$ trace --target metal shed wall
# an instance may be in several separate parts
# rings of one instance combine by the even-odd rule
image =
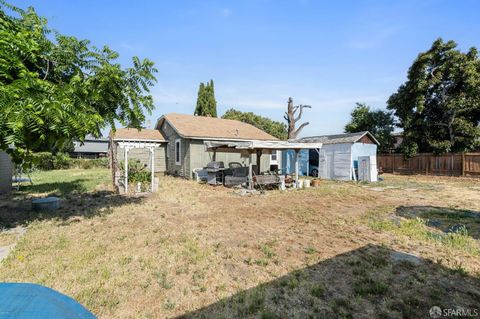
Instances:
[[[343,143],[341,144],[329,144],[325,145],[320,149],[319,160],[319,177],[323,179],[346,180],[351,180],[351,169],[352,165],[351,158],[351,149],[353,144],[349,143]]]
[[[358,159],[359,156],[376,156],[377,154],[377,145],[375,144],[355,143],[352,146],[351,150],[352,156],[352,160],[354,164],[355,167],[357,167]]]
[[[10,192],[12,187],[12,176],[13,164],[10,157],[6,152],[0,151],[0,193],[3,193]]]

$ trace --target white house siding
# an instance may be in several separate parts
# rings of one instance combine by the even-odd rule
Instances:
[[[330,144],[324,145],[320,151],[319,158],[319,177],[323,179],[346,180],[351,180],[351,169],[352,165],[351,158],[351,148],[353,144],[347,143],[342,144]]]
[[[12,187],[12,175],[13,165],[11,159],[9,155],[2,151],[0,151],[0,193],[3,193],[10,192]]]

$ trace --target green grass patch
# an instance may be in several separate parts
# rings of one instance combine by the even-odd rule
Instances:
[[[79,193],[94,191],[98,185],[107,185],[111,183],[111,172],[107,169],[92,169],[88,170],[80,169],[69,169],[65,170],[38,171],[30,175],[32,183],[23,183],[20,189],[20,193],[27,194],[45,194],[53,196],[62,196]]]
[[[457,231],[445,233],[437,229],[428,226],[427,220],[418,217],[409,219],[388,219],[387,214],[387,209],[384,207],[375,210],[368,213],[365,219],[368,225],[373,229],[377,231],[383,231],[392,232],[396,234],[420,240],[440,243],[453,249],[460,250],[476,255],[480,255],[480,245],[478,241],[470,235],[467,228],[463,226],[458,229]]]

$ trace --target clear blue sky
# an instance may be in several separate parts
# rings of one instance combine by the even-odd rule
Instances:
[[[342,132],[356,101],[365,102],[376,108],[384,108],[388,98],[406,78],[407,69],[419,52],[428,49],[435,38],[454,39],[463,51],[472,46],[480,47],[480,1],[383,1],[246,0],[226,1],[178,1],[48,0],[24,1],[15,0],[13,4],[23,7],[31,5],[49,20],[50,26],[65,34],[88,39],[98,47],[106,44],[120,53],[122,65],[127,66],[132,56],[146,57],[154,61],[159,71],[157,84],[152,91],[157,109],[150,118],[152,126],[160,115],[168,112],[193,113],[199,82],[214,79],[219,116],[231,106],[243,111],[251,111],[281,121],[288,97],[292,96],[295,102],[314,106],[303,117],[311,123],[304,131],[302,136]]]

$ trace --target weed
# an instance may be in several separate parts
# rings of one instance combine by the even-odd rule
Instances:
[[[323,297],[325,290],[322,284],[317,284],[313,286],[310,291],[311,295],[317,298],[319,298]]]
[[[168,281],[166,272],[162,271],[157,271],[155,274],[155,276],[159,285],[163,288],[165,289],[169,289],[173,287],[173,284]]]
[[[267,266],[269,264],[268,260],[261,258],[260,259],[256,259],[255,262],[256,265],[261,266]]]
[[[260,249],[265,256],[265,257],[269,259],[275,256],[275,254],[271,248],[265,245],[262,245],[260,248]]]
[[[261,319],[276,319],[280,318],[273,310],[269,309],[264,309],[261,314]]]
[[[309,247],[311,246],[307,247],[304,250],[305,253],[308,254],[312,254],[316,253],[316,249],[313,247]]]
[[[369,276],[359,279],[353,283],[353,289],[356,294],[361,296],[378,295],[385,295],[388,291],[389,288],[387,284],[378,279],[375,279]]]
[[[175,302],[173,302],[168,299],[167,299],[163,305],[163,308],[167,310],[173,310],[176,306]]]
[[[255,289],[249,296],[247,312],[249,313],[247,314],[254,314],[258,312],[263,306],[265,301],[265,292],[261,289]]]

